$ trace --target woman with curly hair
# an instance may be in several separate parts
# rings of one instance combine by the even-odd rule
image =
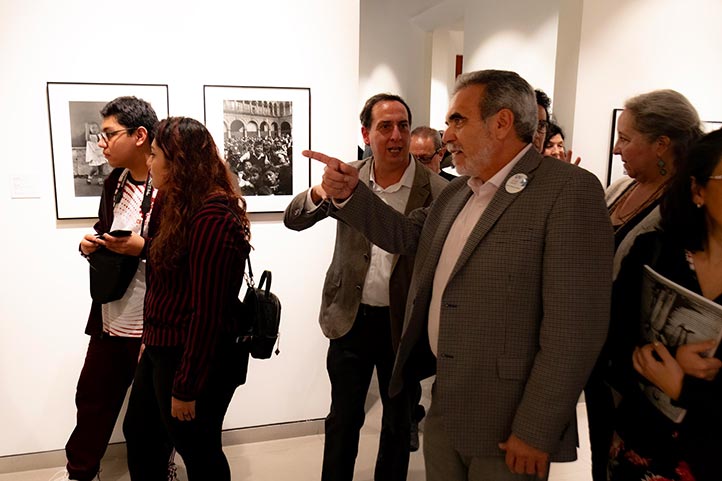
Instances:
[[[250,225],[242,198],[233,187],[230,175],[209,132],[199,121],[182,117],[172,117],[160,122],[151,149],[149,165],[154,184],[159,190],[158,215],[154,215],[147,250],[148,262],[143,341],[145,347],[136,373],[124,426],[124,433],[127,441],[129,469],[132,480],[164,480],[167,475],[167,460],[173,446],[184,460],[189,480],[230,481],[230,470],[221,446],[221,431],[223,419],[236,387],[245,381],[249,353],[233,344],[231,334],[243,320],[236,318],[239,311],[238,296],[243,280],[244,265],[250,250]]]

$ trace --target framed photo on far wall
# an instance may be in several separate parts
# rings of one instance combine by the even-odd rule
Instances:
[[[607,187],[615,181],[622,177],[626,176],[621,157],[616,155],[613,153],[614,147],[618,139],[617,129],[619,118],[624,109],[613,109],[612,122],[612,129],[610,143],[608,168],[607,171]],[[722,121],[702,121],[702,130],[706,133],[722,128]]]
[[[253,87],[204,85],[205,123],[227,162],[246,200],[248,212],[282,212],[295,194],[308,188],[310,184],[310,161],[301,155],[302,151],[310,148],[310,89],[290,87]]]
[[[149,84],[112,84],[47,82],[47,93],[57,219],[96,218],[104,179],[112,169],[97,143],[102,123],[100,112],[106,103],[120,96],[134,96],[148,101],[154,109],[159,119],[167,118],[169,109],[167,85]]]
[[[614,108],[612,115],[612,127],[610,143],[609,156],[607,174],[607,180],[606,185],[607,187],[620,178],[626,175],[621,158],[613,153],[614,147],[618,138],[617,128],[619,116],[622,114],[623,109]]]

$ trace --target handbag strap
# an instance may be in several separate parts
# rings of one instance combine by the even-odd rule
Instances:
[[[246,275],[244,271],[244,276],[247,286],[254,289],[255,285],[254,278],[251,264],[250,255],[250,251],[246,259],[248,268],[248,274]],[[233,211],[230,207],[226,206],[227,209],[235,219],[239,225],[242,225],[242,222],[237,213]],[[262,275],[261,282],[261,286],[265,277]],[[270,284],[270,278],[269,280],[269,286]]]
[[[245,276],[247,285],[252,288],[255,286],[252,268],[250,258],[250,252],[248,256],[247,255],[248,274],[249,275]],[[264,277],[262,276],[261,280],[261,284],[263,283]]]
[[[270,293],[272,276],[271,271],[267,270],[266,270],[262,273],[259,284],[259,289],[263,290],[264,282],[267,281],[265,289],[265,293],[266,297],[268,297]]]

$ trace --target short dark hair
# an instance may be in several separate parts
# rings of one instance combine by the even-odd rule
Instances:
[[[372,108],[378,103],[384,101],[394,101],[399,102],[406,108],[409,124],[412,124],[412,116],[410,108],[403,98],[397,95],[388,93],[379,93],[369,98],[362,109],[360,115],[360,120],[363,127],[370,130],[372,122]]]
[[[417,136],[424,138],[430,138],[433,140],[435,151],[441,148],[443,144],[441,135],[438,130],[432,128],[427,126],[419,126],[412,130],[410,135],[412,138]]]
[[[531,142],[538,125],[537,111],[534,99],[534,92],[529,84],[515,72],[496,70],[483,70],[463,74],[458,77],[453,93],[455,94],[464,88],[474,85],[484,86],[485,93],[481,96],[479,106],[482,119],[488,118],[504,108],[508,109],[514,114],[514,129],[519,139],[525,142]]]
[[[685,157],[677,161],[675,173],[661,203],[662,229],[685,248],[693,252],[704,250],[708,233],[705,212],[705,208],[696,207],[692,199],[691,179],[694,178],[697,185],[702,187],[706,186],[713,172],[722,159],[722,129],[711,132],[704,136],[692,146]]]
[[[148,135],[149,143],[153,141],[158,121],[157,115],[152,107],[147,101],[131,96],[123,96],[115,99],[106,104],[100,112],[103,119],[114,115],[119,124],[128,129],[136,129],[143,126],[147,131]]]
[[[557,134],[561,136],[562,140],[566,139],[562,128],[557,123],[553,121],[549,121],[548,123],[546,135],[545,139],[545,143],[549,141],[553,137]]]
[[[546,119],[548,123],[550,120],[550,114],[551,100],[549,96],[543,91],[539,89],[535,89],[536,102],[538,106],[541,106],[544,110],[546,114]]]

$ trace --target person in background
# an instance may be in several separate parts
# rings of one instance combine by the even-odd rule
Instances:
[[[718,305],[717,312],[707,309],[694,312],[695,317],[707,316],[706,322],[717,332],[722,328],[722,240],[722,130],[706,135],[692,147],[685,159],[677,159],[674,175],[661,204],[661,224],[659,229],[639,236],[623,262],[615,287],[615,294],[626,309],[613,321],[628,335],[622,339],[614,339],[614,355],[619,359],[620,371],[627,375],[614,385],[622,392],[622,400],[615,414],[615,435],[612,445],[609,472],[611,481],[638,481],[654,479],[677,481],[717,481],[722,479],[722,466],[718,461],[722,448],[722,383],[720,353],[717,335],[710,339],[703,338],[676,347],[659,342],[648,343],[640,334],[649,320],[643,318],[640,326],[640,306],[642,302],[643,266],[648,265],[666,279],[695,293]],[[670,398],[673,406],[686,410],[681,420],[668,418],[639,388],[639,377],[656,386]]]
[[[544,149],[544,144],[550,118],[550,114],[551,100],[547,94],[539,89],[534,90],[537,107],[537,127],[532,142],[535,149],[540,153],[542,153]]]
[[[85,160],[90,169],[87,176],[86,180],[89,185],[93,180],[97,175],[99,185],[103,185],[105,177],[104,166],[108,163],[103,154],[103,149],[98,144],[100,137],[100,126],[95,122],[90,122],[85,124],[86,151]]]
[[[616,278],[621,263],[639,234],[656,229],[660,218],[658,206],[678,162],[686,156],[691,144],[701,136],[700,120],[696,110],[684,96],[674,90],[657,90],[628,99],[618,122],[618,137],[613,152],[620,155],[628,176],[618,180],[606,190],[606,199],[609,213],[615,232],[614,278]],[[613,430],[612,417],[614,404],[610,386],[610,345],[625,336],[625,331],[617,332],[618,323],[612,322],[606,345],[584,390],[589,424],[594,481],[606,481],[609,450]],[[625,313],[627,307],[615,300],[613,295],[612,320]]]
[[[564,135],[560,126],[554,122],[548,122],[546,137],[544,145],[543,155],[553,157],[563,161],[566,154],[564,143]]]
[[[534,93],[529,84],[514,72],[487,70],[459,75],[446,119],[448,126],[443,137],[462,178],[449,184],[430,207],[417,209],[406,216],[389,207],[361,181],[356,168],[319,152],[305,151],[304,155],[327,164],[320,189],[330,200],[325,210],[387,251],[416,256],[401,341],[390,385],[390,394],[435,373],[431,406],[425,420],[424,453],[428,481],[547,479],[549,462],[576,460],[576,404],[608,331],[613,234],[598,179],[587,171],[565,163],[546,161],[530,144],[538,124]]]
[[[248,348],[233,343],[234,334],[247,320],[239,318],[240,304],[238,296],[243,280],[244,267],[250,250],[250,225],[245,208],[245,202],[234,187],[232,177],[207,129],[198,121],[184,117],[171,117],[159,123],[149,159],[149,165],[154,184],[159,190],[158,214],[153,217],[150,230],[143,340],[145,347],[138,365],[123,428],[127,443],[129,472],[133,481],[165,479],[168,459],[173,446],[184,460],[189,481],[230,481],[230,468],[222,449],[221,434],[223,419],[236,387],[245,382],[248,359]]]
[[[330,339],[327,360],[327,367],[331,385],[331,408],[325,422],[325,434],[322,481],[350,481],[353,477],[360,432],[365,416],[364,405],[374,369],[376,370],[383,410],[379,447],[374,474],[375,481],[404,481],[407,476],[410,446],[410,398],[415,392],[406,391],[389,396],[389,381],[400,336],[413,264],[413,256],[395,256],[372,244],[359,233],[342,222],[338,222],[334,254],[325,281],[319,318],[323,333]],[[430,205],[446,185],[446,181],[425,168],[409,154],[411,111],[402,97],[390,94],[377,94],[367,100],[360,114],[364,142],[371,147],[372,156],[354,163],[364,184],[373,190],[373,196],[381,199],[398,212],[407,213],[416,208]],[[315,187],[296,196],[286,209],[284,222],[287,227],[296,230],[304,230],[327,217],[329,203],[323,190]]]
[[[441,139],[441,135],[438,131],[427,126],[418,126],[411,132],[410,149],[410,153],[428,169],[449,181],[457,177],[441,169],[440,164],[443,157],[446,152]]]
[[[65,447],[67,461],[66,470],[56,475],[53,480],[97,481],[101,463],[136,368],[141,342],[145,288],[145,262],[140,262],[136,273],[122,298],[102,305],[93,300],[85,331],[90,337],[86,357],[78,382],[75,401],[77,409],[76,425]],[[79,247],[81,255],[87,257],[102,246],[114,252],[140,256],[144,245],[156,192],[149,181],[147,165],[154,129],[158,121],[155,111],[147,101],[133,97],[119,97],[105,105],[101,111],[102,129],[94,134],[97,138],[98,147],[114,169],[105,181],[94,231],[84,236]],[[132,235],[125,237],[114,237],[107,233],[117,230],[130,230]],[[148,204],[148,211],[144,216],[141,209],[145,199]]]
[[[571,149],[567,150],[564,143],[565,139],[564,132],[558,124],[550,120],[547,127],[546,140],[545,138],[543,155],[553,157],[571,164],[572,154],[573,156]],[[582,159],[578,156],[574,162],[575,165],[579,165]]]

